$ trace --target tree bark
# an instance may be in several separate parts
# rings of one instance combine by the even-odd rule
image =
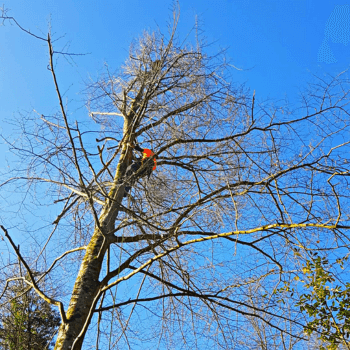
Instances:
[[[76,279],[67,313],[67,320],[66,324],[62,323],[59,329],[58,336],[54,350],[77,350],[81,349],[86,331],[93,315],[92,311],[99,298],[100,285],[99,276],[106,251],[112,241],[115,223],[119,210],[119,205],[123,199],[124,187],[118,184],[118,180],[122,177],[128,164],[131,160],[131,150],[124,144],[119,163],[116,172],[113,186],[109,194],[109,198],[99,218],[99,224],[95,226],[95,230],[91,239],[88,245]],[[127,121],[124,129],[127,129]]]

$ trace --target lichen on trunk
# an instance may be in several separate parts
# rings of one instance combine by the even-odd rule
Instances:
[[[54,350],[77,350],[81,349],[85,334],[92,317],[94,305],[99,300],[100,284],[99,277],[103,260],[107,249],[111,243],[116,217],[117,219],[120,204],[123,198],[124,186],[117,181],[123,177],[126,168],[131,159],[130,155],[131,151],[127,145],[124,145],[116,171],[114,184],[111,189],[105,206],[100,215],[98,223],[88,245],[75,282],[71,298],[67,312],[67,324],[62,323],[59,330],[57,339]]]

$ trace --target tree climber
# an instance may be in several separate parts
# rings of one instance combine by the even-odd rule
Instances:
[[[134,159],[134,162],[126,169],[125,178],[126,185],[125,185],[123,198],[127,196],[131,188],[137,180],[147,175],[148,179],[153,171],[156,169],[156,158],[154,152],[151,150],[146,148],[144,149],[137,145],[133,145],[129,144],[135,150],[142,153],[144,157]]]

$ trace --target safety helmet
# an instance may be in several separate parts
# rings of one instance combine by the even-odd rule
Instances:
[[[153,151],[149,149],[144,149],[143,152],[143,161],[146,158],[152,158],[153,156],[154,165],[152,169],[153,170],[157,169],[156,168],[156,164],[157,165],[155,157],[154,157],[155,155]]]

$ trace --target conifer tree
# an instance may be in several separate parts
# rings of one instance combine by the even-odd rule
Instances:
[[[53,336],[60,323],[59,313],[35,293],[33,289],[28,290],[27,286],[17,280],[12,282],[13,283],[7,290],[7,302],[2,304],[0,311],[0,347],[4,350],[38,350],[51,349],[52,341]]]

